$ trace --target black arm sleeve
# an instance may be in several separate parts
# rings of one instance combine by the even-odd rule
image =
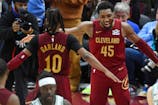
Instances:
[[[38,47],[38,36],[34,36],[31,40],[26,47],[31,53],[37,53]]]
[[[68,49],[71,49],[75,51],[76,52],[82,47],[77,39],[72,35],[68,35],[67,42]]]

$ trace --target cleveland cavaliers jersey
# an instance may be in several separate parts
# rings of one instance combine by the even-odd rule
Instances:
[[[114,20],[114,26],[110,29],[104,29],[104,28],[100,26],[100,24],[98,20],[97,20],[93,22],[93,35],[91,39],[90,37],[89,46],[90,50],[101,63],[109,69],[114,69],[112,70],[119,68],[117,67],[121,67],[122,64],[125,64],[125,50],[124,39],[121,33],[121,22],[118,20]]]
[[[0,105],[7,105],[8,100],[12,93],[8,90],[4,88],[0,89]]]
[[[39,34],[38,42],[39,48],[38,52],[39,68],[39,72],[43,71],[41,70],[46,70],[53,73],[54,74],[68,75],[69,71],[68,73],[69,65],[69,51],[67,49],[66,43],[68,35],[66,35],[63,33],[57,33],[54,35],[52,35],[52,36],[47,33],[45,33],[40,35]]]

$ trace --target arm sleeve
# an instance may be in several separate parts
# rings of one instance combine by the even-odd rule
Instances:
[[[26,53],[22,51],[7,63],[8,69],[11,71],[17,68],[18,66],[19,68],[19,64],[20,66],[29,56],[26,54],[24,54]],[[28,42],[28,45],[26,47],[29,51],[35,54],[37,52],[38,46],[38,37],[36,36],[33,38],[32,39],[30,42],[29,44]]]
[[[22,51],[20,53],[10,60],[7,64],[9,70],[11,71],[19,67],[29,56]]]
[[[153,51],[147,44],[146,42],[145,44],[145,40],[144,42],[141,38],[137,43],[135,43],[140,50],[144,53],[150,58],[151,58],[151,60],[155,61],[153,62],[157,64],[158,63],[158,59],[156,55]]]
[[[73,35],[69,35],[67,39],[67,43],[68,49],[71,49],[75,51],[76,52],[82,47],[79,42]]]
[[[26,47],[29,51],[33,53],[37,52],[38,48],[38,36],[34,36],[31,40]]]

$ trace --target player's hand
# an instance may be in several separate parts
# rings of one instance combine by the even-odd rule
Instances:
[[[120,83],[122,83],[122,81],[113,74],[113,73],[109,71],[105,73],[106,76],[111,79],[115,82]]]
[[[22,43],[26,43],[30,42],[30,40],[36,35],[28,35],[19,41]]]
[[[12,28],[13,32],[18,32],[20,29],[20,25],[18,21],[14,21],[12,24]]]

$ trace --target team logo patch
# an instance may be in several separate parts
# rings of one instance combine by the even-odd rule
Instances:
[[[118,29],[114,29],[116,30],[112,30],[112,35],[120,35],[120,30]]]
[[[122,88],[123,90],[127,90],[129,87],[128,76],[126,76],[122,81]]]
[[[98,34],[102,32],[103,31],[96,31],[96,34]]]
[[[22,59],[26,58],[25,57],[24,53],[23,56],[22,54],[20,58]]]
[[[52,42],[54,42],[54,35],[52,35],[52,39],[51,37]]]

